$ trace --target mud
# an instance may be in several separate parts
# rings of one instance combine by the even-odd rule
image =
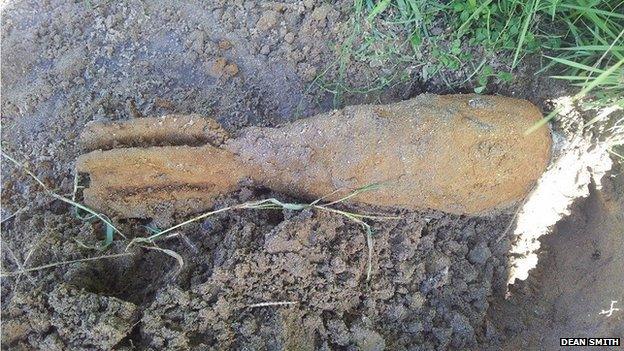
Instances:
[[[393,349],[412,344],[412,349],[513,349],[544,346],[544,330],[565,330],[565,337],[581,330],[611,333],[621,326],[621,313],[612,319],[597,314],[613,299],[623,300],[621,247],[622,207],[579,206],[573,210],[596,215],[579,215],[539,253],[547,274],[532,274],[527,287],[511,291],[523,296],[502,308],[511,239],[505,231],[511,216],[505,213],[479,218],[428,211],[399,211],[402,221],[374,223],[374,271],[370,284],[362,280],[367,254],[364,235],[359,227],[345,218],[312,212],[234,212],[186,227],[158,245],[181,253],[186,265],[179,273],[176,260],[160,252],[137,250],[131,256],[63,265],[19,275],[3,274],[52,263],[124,252],[127,242],[116,240],[106,252],[87,250],[75,240],[92,245],[103,238],[102,225],[76,219],[72,208],[43,194],[35,182],[2,159],[2,198],[1,277],[2,348],[9,350],[119,350],[220,348],[219,341],[231,348],[268,349]],[[115,2],[93,1],[11,1],[5,1],[1,15],[2,150],[28,165],[41,180],[61,195],[72,196],[76,158],[83,152],[79,136],[89,122],[121,122],[144,116],[200,114],[213,117],[232,135],[249,126],[276,126],[346,105],[399,102],[424,92],[453,93],[472,91],[469,81],[456,91],[446,86],[445,80],[466,81],[475,67],[443,72],[437,77],[424,77],[422,66],[374,66],[355,58],[346,63],[342,84],[367,88],[379,72],[405,74],[406,80],[366,94],[347,93],[337,98],[320,83],[338,80],[337,48],[350,34],[353,1],[262,2],[258,1]],[[514,85],[488,85],[487,92],[527,99],[543,110],[550,108],[549,99],[571,94],[545,75],[534,74],[542,58],[528,58],[516,68]],[[309,201],[245,186],[238,192],[216,200],[215,207],[272,196],[287,201]],[[149,234],[140,221],[111,217],[117,226],[135,237]],[[281,301],[297,304],[250,308],[250,304]],[[184,142],[194,146],[214,140],[200,135]],[[582,262],[582,289],[578,289],[577,258]],[[153,133],[146,129],[140,145],[153,142]],[[365,206],[346,208],[353,211],[381,211]],[[575,118],[562,122],[580,126],[583,121]],[[137,146],[131,141],[117,146]]]
[[[343,190],[356,189],[372,184],[384,184],[379,190],[358,195],[352,200],[360,203],[422,210],[430,208],[457,214],[482,214],[510,206],[525,197],[550,160],[550,135],[547,127],[529,135],[523,133],[541,118],[539,110],[527,101],[493,96],[461,95],[438,96],[425,94],[397,104],[354,106],[287,124],[278,128],[244,128],[237,137],[228,138],[222,148],[207,145],[200,147],[185,146],[138,148],[92,152],[78,158],[77,172],[89,174],[90,183],[84,193],[86,203],[101,211],[131,218],[160,218],[174,214],[182,216],[208,210],[218,195],[229,193],[239,184],[250,180],[256,185],[303,198],[314,199]],[[222,142],[224,133],[214,137],[216,125],[204,130],[212,121],[198,117],[139,119],[122,123],[90,125],[81,138],[86,150],[145,142],[144,147],[153,144],[184,144],[213,139],[212,145]]]

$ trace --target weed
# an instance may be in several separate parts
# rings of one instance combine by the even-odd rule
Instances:
[[[525,56],[542,52],[552,59],[545,68],[562,65],[564,75],[558,76],[580,86],[586,77],[594,78],[623,58],[621,35],[624,28],[624,3],[620,0],[487,0],[483,1],[469,0],[355,0],[350,24],[352,33],[340,46],[337,63],[336,77],[325,77],[327,70],[316,83],[322,88],[334,94],[335,102],[340,103],[343,94],[367,94],[419,76],[423,82],[437,77],[452,90],[468,85],[477,93],[486,92],[488,83],[506,84],[513,81],[515,71]],[[597,102],[603,106],[612,102],[614,96],[623,97],[617,89],[608,89],[605,94],[600,93],[608,82],[617,83],[622,71],[617,70],[607,79],[603,79],[595,86]],[[365,86],[350,85],[344,77],[350,66],[356,64],[371,71]],[[586,73],[597,73],[592,77]],[[607,99],[599,95],[608,95]]]
[[[271,307],[278,306],[288,306],[295,305],[299,302],[295,301],[276,301],[274,302],[265,302],[252,304],[245,306],[248,308]]]

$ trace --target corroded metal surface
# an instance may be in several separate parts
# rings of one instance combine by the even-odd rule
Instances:
[[[86,153],[78,159],[78,172],[90,173],[91,185],[85,192],[85,200],[89,205],[127,217],[154,217],[196,212],[208,209],[218,195],[233,191],[243,179],[279,191],[311,199],[325,195],[337,189],[351,189],[382,181],[387,185],[378,190],[360,194],[352,201],[376,205],[420,209],[431,208],[456,214],[481,214],[513,204],[528,193],[549,162],[551,138],[546,127],[525,137],[523,132],[542,117],[540,111],[528,101],[495,96],[457,95],[442,96],[426,94],[395,104],[354,106],[290,123],[278,128],[249,127],[229,139],[225,133],[216,143],[204,137],[207,144],[200,146],[187,140],[202,140],[200,131],[188,127],[190,121],[181,117],[179,123],[161,123],[163,118],[147,118],[124,123],[123,128],[124,142],[117,142],[108,125],[90,126],[87,151],[104,145],[123,148]],[[194,116],[196,125],[213,126],[214,121]],[[132,140],[135,126],[138,143]]]

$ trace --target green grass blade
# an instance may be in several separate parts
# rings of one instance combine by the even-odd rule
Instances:
[[[620,19],[624,19],[624,14],[620,14],[612,11],[608,11],[596,9],[595,8],[585,7],[564,3],[562,3],[558,5],[563,8],[572,9],[587,13],[602,15],[606,17],[611,17]]]
[[[367,17],[369,21],[370,21],[386,10],[387,8],[390,4],[390,0],[381,0],[375,5]]]
[[[583,88],[580,92],[573,96],[572,100],[577,101],[585,97],[590,91],[604,83],[618,68],[624,64],[624,60],[621,60],[615,64],[608,69],[604,71],[598,76],[583,87]],[[560,108],[557,108],[535,124],[527,130],[524,134],[527,135],[535,131],[547,123],[558,114],[561,112]]]
[[[596,87],[600,85],[624,63],[624,59],[618,62],[602,73],[594,79],[587,84],[579,93],[575,95],[574,100],[577,100],[582,98],[588,93]]]
[[[1,155],[5,157],[22,170],[38,183],[43,189],[47,193],[51,196],[74,207],[89,213],[105,224],[106,228],[106,237],[103,243],[97,248],[103,249],[109,246],[112,242],[114,233],[117,233],[125,239],[127,237],[111,223],[113,222],[105,216],[88,207],[70,199],[55,193],[46,185],[31,171],[21,163],[10,156],[3,151],[1,151]],[[91,217],[84,217],[89,221]],[[82,246],[89,247],[85,245]]]
[[[605,71],[604,70],[594,67],[586,65],[570,60],[563,58],[548,56],[546,55],[544,56],[558,63],[563,64],[567,66],[585,71],[596,73],[602,73]]]
[[[539,4],[540,0],[533,0],[532,6],[530,7],[530,11],[525,15],[525,19],[523,23],[522,29],[514,55],[512,65],[512,69],[516,67],[518,60],[519,55],[522,48],[523,47],[527,32],[528,32],[529,26]]]

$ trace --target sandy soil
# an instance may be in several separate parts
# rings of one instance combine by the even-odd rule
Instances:
[[[368,253],[362,228],[340,216],[313,212],[239,211],[190,225],[161,245],[182,255],[186,266],[178,272],[175,260],[161,252],[139,249],[126,256],[68,265],[2,279],[2,348],[19,350],[110,349],[368,349],[473,349],[553,345],[554,339],[545,340],[542,327],[578,335],[622,333],[622,313],[607,317],[596,314],[609,307],[609,299],[624,302],[621,274],[622,183],[617,181],[578,206],[573,217],[543,241],[549,249],[541,254],[544,263],[525,285],[514,288],[512,300],[504,300],[509,247],[512,239],[506,229],[513,213],[484,217],[459,216],[441,212],[393,210],[402,220],[372,224],[375,230],[373,277],[369,283],[364,277]],[[336,60],[334,46],[348,34],[349,1],[328,2],[311,0],[284,3],[245,1],[186,2],[70,2],[53,0],[44,2],[10,1],[2,12],[2,150],[27,163],[37,176],[62,195],[72,194],[75,160],[82,151],[77,139],[87,122],[120,120],[173,113],[194,113],[214,117],[231,133],[250,126],[272,126],[333,109],[332,95],[310,85],[316,75]],[[93,244],[102,238],[102,226],[78,220],[68,206],[45,195],[29,177],[2,160],[2,272],[103,254],[80,246],[75,240]],[[522,68],[517,85],[496,90],[509,96],[525,98],[544,109],[546,98],[558,96],[563,91],[534,77],[531,63]],[[421,82],[416,80],[373,94],[345,98],[345,103],[400,101],[426,91],[446,91],[436,80]],[[299,200],[280,193],[247,187],[218,199],[218,206],[273,196],[288,201]],[[124,231],[138,236],[148,234],[139,221],[112,218]],[[368,79],[366,68],[354,63],[347,78],[357,83]],[[117,240],[104,254],[123,252],[126,243]],[[293,302],[274,306],[253,306],[269,302]],[[363,207],[350,210],[379,211],[388,209]]]

